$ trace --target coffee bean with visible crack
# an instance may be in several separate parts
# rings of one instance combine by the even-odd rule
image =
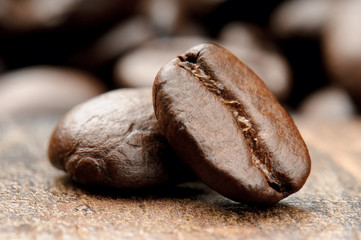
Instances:
[[[53,165],[70,173],[73,179],[81,184],[106,186],[120,188],[137,188],[154,186],[160,184],[174,183],[189,179],[193,176],[177,157],[160,132],[152,107],[152,92],[151,88],[139,89],[116,90],[96,97],[74,108],[63,117],[56,127],[50,140],[48,152],[49,158]]]
[[[174,59],[164,66],[157,75],[153,87],[153,102],[155,111],[161,130],[180,158],[193,170],[195,174],[209,186],[226,197],[238,201],[267,204],[273,204],[299,190],[304,184],[310,172],[311,163],[308,150],[298,130],[289,114],[283,109],[274,96],[256,74],[230,52],[219,46],[211,44],[202,44],[188,50],[185,54]]]

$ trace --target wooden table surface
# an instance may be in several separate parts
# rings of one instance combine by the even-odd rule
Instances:
[[[0,239],[160,239],[361,239],[361,119],[340,123],[319,123],[298,119],[297,124],[309,148],[312,160],[312,171],[307,183],[300,191],[277,204],[268,208],[237,203],[220,196],[199,182],[189,183],[167,188],[130,192],[102,189],[85,189],[72,182],[66,174],[54,168],[49,164],[46,153],[49,136],[58,119],[58,116],[30,117],[22,120],[0,118]]]

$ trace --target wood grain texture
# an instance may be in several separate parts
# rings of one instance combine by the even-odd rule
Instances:
[[[268,208],[237,203],[227,199],[212,191],[200,182],[189,183],[161,189],[151,189],[135,192],[104,189],[87,189],[73,183],[66,174],[52,167],[47,158],[47,142],[59,116],[49,116],[18,120],[0,118],[0,239],[225,239],[361,239],[361,118],[345,123],[311,123],[299,118],[297,123],[310,151],[312,162],[311,174],[305,186],[297,193]]]

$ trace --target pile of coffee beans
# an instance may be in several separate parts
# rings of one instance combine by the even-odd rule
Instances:
[[[225,196],[237,201],[272,204],[299,190],[305,182],[310,170],[310,161],[306,147],[292,120],[283,108],[292,113],[314,121],[346,121],[357,115],[361,107],[361,35],[354,29],[359,29],[361,5],[359,0],[272,0],[268,1],[206,0],[95,0],[90,2],[85,0],[25,0],[21,1],[3,0],[0,4],[0,115],[14,118],[52,114],[65,115],[54,130],[49,147],[49,158],[54,165],[69,172],[74,180],[84,185],[98,185],[119,188],[137,188],[182,182],[197,178]]]

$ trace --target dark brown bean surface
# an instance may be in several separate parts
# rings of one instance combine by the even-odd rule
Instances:
[[[70,173],[73,179],[81,184],[107,186],[121,188],[132,188],[147,187],[184,179],[189,179],[190,174],[184,167],[181,162],[170,148],[165,139],[160,133],[152,106],[151,88],[131,90],[116,90],[96,97],[72,109],[57,125],[50,140],[48,153],[50,161],[53,165]]]
[[[292,119],[280,105],[258,76],[232,54],[223,48],[212,44],[203,44],[195,47],[168,63],[161,69],[156,77],[153,88],[153,102],[156,115],[162,131],[175,151],[207,185],[228,198],[238,201],[267,204],[273,204],[299,190],[305,182],[310,172],[311,163],[307,148]]]

